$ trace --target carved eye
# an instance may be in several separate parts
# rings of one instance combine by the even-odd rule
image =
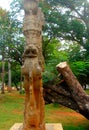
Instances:
[[[24,53],[29,54],[30,52],[30,50],[26,50],[26,52]]]
[[[36,49],[33,49],[32,52],[33,54],[37,54],[37,53]]]

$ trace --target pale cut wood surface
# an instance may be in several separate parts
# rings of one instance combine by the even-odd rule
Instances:
[[[45,127],[46,125],[46,130],[63,130],[62,125],[61,123],[46,123]],[[16,123],[9,129],[12,130],[22,130],[22,123]]]

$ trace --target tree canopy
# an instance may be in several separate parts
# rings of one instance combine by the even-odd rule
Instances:
[[[47,3],[46,3],[44,7],[44,11],[46,19],[46,28],[45,28],[49,37],[53,37],[58,38],[61,40],[66,40],[73,41],[78,43],[86,49],[86,56],[88,53],[89,37],[89,2],[86,0],[66,0],[68,1],[62,0],[46,0]],[[87,55],[86,58],[87,59],[88,59]],[[45,8],[46,7],[46,10]]]

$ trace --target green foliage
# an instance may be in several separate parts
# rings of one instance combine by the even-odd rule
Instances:
[[[3,59],[12,61],[15,60],[15,61],[20,63],[21,65],[22,61],[21,57],[22,55],[24,42],[24,38],[22,34],[22,22],[18,20],[18,18],[17,17],[13,17],[13,13],[9,12],[7,12],[4,10],[0,9],[0,29],[1,27],[0,34],[0,55],[2,55]]]
[[[85,54],[85,60],[88,61],[89,61],[89,51],[86,51]],[[85,49],[88,50],[89,50],[89,41],[88,39],[85,45]]]
[[[3,10],[2,8],[0,8],[0,55],[2,55],[3,57],[5,57],[5,53],[7,53],[7,44],[9,43],[7,41],[9,40],[10,41],[10,34],[9,34],[9,31],[10,31],[9,28],[10,25],[9,24],[10,24],[10,19],[9,19],[9,15],[8,12],[5,11],[5,10]],[[7,40],[7,39],[9,39]]]
[[[46,20],[46,24],[44,30],[45,34],[47,35],[49,39],[52,39],[54,36],[54,39],[61,39],[66,41],[67,39],[67,43],[69,40],[69,44],[67,49],[64,44],[64,49],[63,51],[61,50],[57,47],[57,49],[56,56],[52,57],[54,55],[49,55],[49,57],[46,57],[47,61],[47,65],[46,63],[47,67],[49,62],[50,63],[49,66],[54,65],[51,63],[55,63],[54,66],[60,62],[64,61],[64,60],[69,62],[74,73],[78,78],[84,82],[86,82],[86,80],[89,76],[88,70],[89,71],[88,67],[89,53],[89,2],[86,0],[66,0],[68,1],[62,0],[46,0],[45,4],[43,5],[45,5],[43,9],[45,15]],[[51,52],[54,54],[55,54],[55,49]],[[48,51],[46,54],[48,54],[49,50]],[[50,43],[49,41],[48,45]],[[50,45],[49,48],[51,48]],[[50,70],[49,68],[48,72]],[[84,81],[82,79],[83,77]],[[45,8],[46,6],[46,9],[44,9]],[[71,43],[72,40],[72,45]],[[48,47],[47,45],[47,47],[46,50]]]
[[[82,85],[89,84],[89,62],[81,61],[76,61],[78,62],[74,62],[70,63],[71,68],[73,72],[78,79],[81,84]]]
[[[88,40],[89,42],[89,1],[85,0],[77,0],[79,1],[73,0],[66,0],[68,1],[62,0],[46,0],[47,3],[50,7],[51,8],[47,8],[45,13],[46,21],[47,25],[46,26],[46,31],[49,36],[57,38],[71,41],[76,42],[83,46],[86,50],[88,53],[88,47],[89,46],[85,47]],[[47,10],[48,9],[48,12]]]
[[[70,43],[68,50],[67,49],[68,53],[68,56],[69,62],[72,62],[85,60],[85,53],[86,53],[85,49],[81,48],[80,44],[78,44],[75,42],[71,44]]]
[[[16,17],[21,17],[19,18],[23,17],[23,13],[24,15],[23,10],[23,3],[22,5],[23,0],[12,0],[11,4],[10,5],[11,13],[13,18],[16,19],[18,18]]]
[[[20,81],[21,73],[19,69],[18,70],[14,71],[16,70],[12,71],[12,83],[16,86],[20,85],[18,84]]]
[[[47,82],[52,80],[56,77],[57,73],[56,66],[58,63],[63,61],[68,60],[68,53],[65,51],[60,49],[61,47],[61,45],[59,41],[54,38],[52,39],[48,39],[48,37],[44,37],[43,40],[43,53],[45,60],[45,71],[43,73],[43,82]]]
[[[73,73],[77,76],[81,75],[87,77],[88,74],[89,76],[89,62],[79,61],[75,62],[73,62],[70,64],[72,69]]]
[[[51,66],[56,66],[56,64],[59,64],[57,63],[63,61],[68,60],[68,52],[67,51],[63,49],[62,44],[59,42],[60,41],[55,38],[53,38],[49,39],[48,37],[44,37],[43,40],[43,54],[45,59],[45,63],[48,64],[53,65]]]
[[[25,94],[25,90],[23,89],[22,89],[18,92],[21,94]]]
[[[47,70],[43,73],[42,78],[43,76],[43,83],[45,83],[49,81],[51,81],[56,77],[55,73],[52,73],[51,70],[49,70],[45,69]]]
[[[16,64],[12,64],[11,73],[11,78],[12,86],[16,86],[16,88],[19,84],[21,79],[21,74],[20,65],[17,64],[16,66]],[[8,69],[5,74],[5,82],[8,86]]]
[[[55,108],[59,108],[60,106],[58,103],[54,103],[53,105]]]

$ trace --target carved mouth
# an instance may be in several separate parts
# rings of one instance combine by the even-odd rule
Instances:
[[[29,58],[33,58],[38,56],[29,56]]]
[[[26,56],[25,57],[33,58],[37,57],[37,55],[28,55]]]

